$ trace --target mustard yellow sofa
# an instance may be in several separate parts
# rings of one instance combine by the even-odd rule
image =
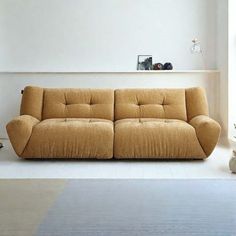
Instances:
[[[52,89],[28,86],[24,90],[21,105],[20,115],[8,123],[6,128],[12,145],[17,155],[23,158],[59,158],[126,159],[136,158],[140,159],[203,159],[208,157],[212,152],[217,144],[220,133],[220,125],[208,116],[208,106],[204,90],[200,88],[178,89],[120,89],[116,90],[106,89]]]

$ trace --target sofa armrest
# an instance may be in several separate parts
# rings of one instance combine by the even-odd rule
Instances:
[[[219,124],[215,121],[209,117],[204,115],[200,115],[195,117],[188,123],[191,125],[195,128],[196,134],[199,141],[207,157],[210,156],[210,155],[214,149],[218,141],[220,134],[221,128]]]
[[[6,128],[11,143],[17,155],[20,156],[23,152],[28,142],[32,132],[33,127],[40,122],[39,120],[31,116],[27,115],[22,115],[15,118],[7,124]]]

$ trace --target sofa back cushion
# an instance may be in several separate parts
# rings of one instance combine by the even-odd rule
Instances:
[[[177,119],[187,121],[186,102],[185,93],[185,89],[120,89],[115,91],[115,120],[123,119],[128,118],[156,118]]]
[[[96,118],[112,120],[114,119],[114,91],[109,89],[47,89],[31,86],[27,86],[24,90],[21,105],[21,115],[30,115],[40,120],[51,118]],[[205,91],[203,88],[190,88],[186,89],[119,89],[115,91],[115,118],[116,120],[128,118],[161,118],[178,119],[186,121],[189,121],[196,116],[201,115],[208,115],[208,106]]]
[[[102,119],[113,120],[114,116],[114,91],[109,89],[44,89],[42,119],[57,118],[98,118]]]

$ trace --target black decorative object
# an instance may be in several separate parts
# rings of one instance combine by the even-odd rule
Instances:
[[[137,71],[138,70],[152,70],[153,65],[152,64],[152,55],[138,55]]]
[[[168,62],[164,64],[164,70],[173,70],[173,66],[172,63]]]
[[[153,65],[153,70],[163,70],[164,68],[163,64],[161,63],[157,63]]]

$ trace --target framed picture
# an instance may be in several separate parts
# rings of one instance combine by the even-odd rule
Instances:
[[[137,70],[152,70],[153,64],[152,55],[138,55],[137,64]]]

